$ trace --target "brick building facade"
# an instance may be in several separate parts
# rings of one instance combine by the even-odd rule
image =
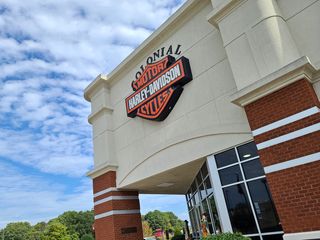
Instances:
[[[92,112],[88,120],[93,125],[94,169],[87,174],[93,179],[93,193],[96,240],[143,239],[142,233],[139,194],[182,194],[186,197],[194,238],[199,239],[202,235],[201,216],[205,213],[210,234],[232,231],[241,232],[255,240],[273,240],[320,239],[320,53],[320,1],[277,0],[189,0],[112,72],[107,75],[100,74],[85,90],[85,98],[92,103]],[[153,74],[147,71],[156,67],[158,71]],[[133,88],[132,82],[139,82],[139,87]],[[130,107],[126,104],[130,95]]]

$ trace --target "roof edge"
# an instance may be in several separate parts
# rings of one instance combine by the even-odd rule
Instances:
[[[102,81],[109,85],[114,82],[115,78],[120,74],[122,69],[128,68],[129,63],[130,64],[138,57],[139,53],[144,52],[153,44],[160,40],[159,35],[163,35],[165,32],[169,31],[169,26],[170,26],[179,21],[180,21],[188,16],[187,12],[194,8],[197,5],[205,3],[210,0],[189,0],[185,3],[171,16],[145,40],[130,54],[115,68],[108,74],[99,74],[94,81],[87,86],[84,91],[84,96],[87,101],[90,101],[90,94],[100,85]]]

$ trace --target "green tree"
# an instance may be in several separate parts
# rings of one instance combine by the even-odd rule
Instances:
[[[74,211],[69,211],[64,213],[57,218],[58,221],[66,226],[69,234],[77,234],[81,240],[84,235],[88,234],[92,234],[92,226],[94,222],[94,215],[93,211],[82,211],[78,212]]]
[[[33,226],[33,228],[35,231],[44,232],[47,224],[44,222],[41,222],[37,223],[37,224]]]
[[[29,222],[18,222],[16,223],[10,223],[3,229],[1,234],[0,237],[3,238],[4,236],[4,240],[26,240],[28,237],[28,235],[32,228]]]
[[[174,231],[178,231],[182,230],[184,226],[184,222],[177,217],[173,212],[164,212],[163,214],[165,215],[166,219],[167,223],[168,221],[167,225],[171,227],[168,228],[168,230]]]
[[[45,229],[44,233],[42,237],[42,240],[76,240],[79,238],[75,235],[70,235],[67,230],[67,227],[63,224],[56,220],[53,220],[49,222]]]
[[[44,235],[43,236],[43,232],[37,231],[37,230],[32,228],[28,233],[25,239],[26,240],[40,240],[42,239]]]
[[[46,228],[46,224],[45,222],[42,222],[38,223],[32,227],[30,231],[28,233],[26,240],[41,240],[44,236],[44,232]]]
[[[166,221],[164,217],[163,213],[158,210],[153,211],[149,212],[144,216],[145,219],[149,224],[153,231],[155,231],[157,229],[165,229],[166,227]]]
[[[144,217],[144,218],[149,224],[153,231],[160,228],[160,229],[173,231],[176,230],[182,230],[184,225],[184,222],[177,217],[174,213],[170,212],[162,212],[158,210],[154,210],[156,211],[148,212]]]
[[[142,221],[143,236],[146,237],[152,236],[153,232],[152,228],[150,227],[148,221]]]

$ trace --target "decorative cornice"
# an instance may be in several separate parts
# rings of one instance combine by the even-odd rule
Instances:
[[[100,76],[110,85],[119,80],[119,75],[126,72],[134,66],[143,58],[145,54],[153,50],[154,46],[162,43],[164,38],[172,33],[178,27],[180,23],[191,17],[193,13],[209,2],[209,0],[188,0],[171,16],[156,30],[144,41],[127,57],[114,69],[107,75],[99,75],[97,78]],[[94,86],[100,82],[95,80],[86,88],[85,92],[86,92],[91,88],[97,88]],[[85,93],[85,99],[91,101],[87,93]]]
[[[313,81],[314,83],[320,81],[320,69],[318,69],[316,73],[313,74]]]
[[[111,113],[113,112],[113,108],[109,107],[111,106],[107,106],[103,105],[105,106],[101,106],[101,108],[97,111],[93,113],[91,113],[88,117],[88,121],[91,125],[92,124],[94,119],[100,116],[104,113],[109,113],[107,112]]]
[[[314,77],[317,72],[316,68],[311,64],[308,58],[304,56],[289,64],[275,72],[272,73],[248,86],[240,90],[231,96],[232,102],[235,104],[243,107],[263,97],[268,95],[289,85],[301,79],[306,79],[311,82],[313,81]]]
[[[107,75],[101,74],[100,74],[95,78],[96,79],[92,82],[85,88],[84,93],[84,98],[88,101],[90,102],[92,97],[93,93],[102,86],[109,89],[109,85],[107,81]]]
[[[91,178],[93,179],[98,177],[110,171],[116,171],[118,168],[119,167],[115,164],[105,163],[107,164],[100,165],[96,167],[92,170],[87,173],[86,175]]]
[[[207,21],[213,25],[217,28],[219,28],[219,23],[224,17],[228,15],[236,9],[246,1],[248,0],[230,0],[226,1],[217,7],[211,12],[209,14],[207,17]]]

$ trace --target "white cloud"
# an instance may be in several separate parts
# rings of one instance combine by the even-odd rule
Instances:
[[[82,177],[92,166],[91,128],[87,122],[87,117],[90,112],[90,106],[83,98],[83,89],[100,73],[109,72],[157,27],[170,16],[183,0],[123,0],[119,1],[105,0],[87,0],[83,1],[73,0],[58,1],[54,0],[43,1],[39,0],[12,0],[0,2],[0,164],[9,161],[31,167],[41,172],[76,177]],[[39,221],[35,219],[49,218],[61,210],[73,209],[74,206],[86,207],[89,201],[83,202],[91,193],[86,186],[85,191],[72,194],[65,193],[49,181],[12,170],[12,174],[0,175],[0,204],[1,208],[0,223],[22,219]],[[32,207],[26,209],[24,202]],[[36,207],[37,212],[32,213]]]
[[[11,0],[0,3],[2,11],[0,25],[0,78],[1,82],[0,91],[0,119],[2,123],[0,127],[4,129],[0,134],[0,156],[29,165],[46,172],[78,176],[88,170],[91,165],[90,159],[91,155],[91,131],[86,119],[90,112],[89,105],[83,98],[83,88],[101,72],[109,72],[140,43],[151,34],[152,30],[161,24],[171,13],[172,9],[178,5],[177,1],[164,0],[160,1],[140,0],[133,3],[131,0],[124,0],[116,2],[109,0],[78,1],[74,0],[60,1],[48,0],[50,1],[31,0],[27,2],[18,0]],[[63,161],[67,167],[60,167]],[[73,167],[76,158],[79,162]]]
[[[28,176],[18,170],[10,165],[4,164],[0,162],[0,196],[1,194],[0,203],[1,208],[0,221],[0,229],[10,222],[21,221],[29,221],[34,224],[40,221],[46,221],[57,216],[65,211],[72,210],[80,211],[81,210],[89,210],[93,208],[92,199],[92,194],[91,185],[89,180],[82,182],[81,188],[75,190],[70,193],[64,186],[48,180],[43,177],[29,174]]]

